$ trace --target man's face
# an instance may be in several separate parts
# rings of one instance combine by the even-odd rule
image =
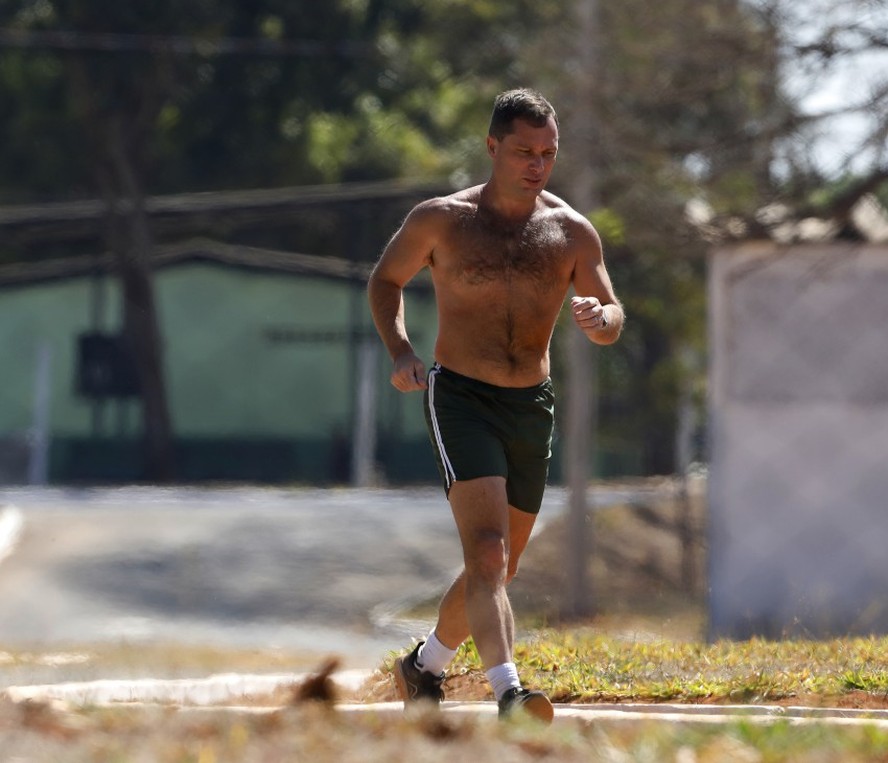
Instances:
[[[520,192],[531,194],[539,194],[547,183],[555,162],[558,148],[558,129],[553,117],[549,118],[543,127],[536,127],[521,118],[513,122],[513,131],[500,140],[488,135],[487,140],[488,151],[493,161],[493,174],[504,187],[511,187]]]

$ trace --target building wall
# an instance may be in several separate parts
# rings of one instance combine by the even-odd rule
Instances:
[[[79,278],[66,281],[56,281],[28,287],[18,287],[0,291],[0,351],[3,361],[3,382],[0,386],[0,433],[15,433],[30,429],[34,420],[34,394],[39,349],[44,346],[50,350],[51,397],[51,425],[54,433],[86,432],[90,421],[90,407],[75,397],[73,385],[76,356],[75,338],[80,333],[89,330],[91,323],[91,279]]]
[[[264,479],[321,482],[342,479],[349,448],[357,367],[353,356],[361,337],[373,333],[363,284],[336,279],[261,272],[193,261],[164,268],[156,273],[155,288],[161,322],[170,409],[185,479]],[[139,472],[140,413],[135,401],[106,403],[96,420],[94,403],[75,394],[76,337],[94,328],[95,281],[87,277],[0,290],[0,350],[4,358],[4,382],[0,387],[0,436],[24,432],[33,424],[35,371],[39,346],[47,345],[52,353],[50,427],[54,449],[50,471],[54,481],[128,479]],[[388,385],[389,360],[380,351],[377,374],[382,457],[394,459],[426,439],[419,395],[406,400]],[[407,304],[420,352],[430,358],[435,324],[434,304],[427,294],[408,293]],[[113,279],[103,281],[101,329],[114,333],[120,326],[119,293]],[[420,464],[418,476],[432,475],[430,452],[427,465]],[[351,324],[357,327],[356,341],[351,339]],[[392,463],[391,472],[399,473],[399,463]]]
[[[158,292],[168,363],[171,410],[176,432],[183,436],[303,436],[321,433],[348,423],[347,344],[335,340],[328,343],[275,341],[269,333],[323,332],[343,334],[348,316],[349,285],[320,279],[277,277],[227,269],[193,265],[175,269],[159,279]]]
[[[888,632],[888,567],[885,563],[885,539],[888,535],[888,355],[885,351],[885,328],[888,324],[888,247],[852,244],[781,247],[763,241],[726,248],[713,255],[710,272],[710,610],[712,638],[782,637],[788,635],[821,637]]]

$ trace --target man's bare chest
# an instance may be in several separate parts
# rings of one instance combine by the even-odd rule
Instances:
[[[457,222],[447,240],[442,262],[452,279],[467,287],[513,288],[525,286],[536,290],[547,291],[559,286],[570,269],[568,237],[558,221],[550,218],[532,219],[518,225],[508,225],[476,215],[468,215]]]

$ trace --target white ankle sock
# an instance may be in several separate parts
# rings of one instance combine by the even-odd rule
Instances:
[[[486,675],[494,692],[497,702],[509,688],[520,688],[521,684],[518,675],[516,665],[510,662],[495,666],[486,671]]]
[[[438,675],[444,671],[447,666],[453,659],[457,650],[449,648],[440,642],[433,629],[428,636],[424,644],[420,648],[416,660],[417,666],[423,671]]]

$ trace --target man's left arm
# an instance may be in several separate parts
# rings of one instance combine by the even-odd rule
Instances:
[[[625,319],[624,310],[614,291],[610,278],[605,266],[601,242],[597,232],[585,218],[581,218],[574,231],[573,244],[575,248],[575,266],[572,280],[576,295],[571,300],[571,311],[575,322],[591,341],[600,345],[612,344],[619,338]]]

